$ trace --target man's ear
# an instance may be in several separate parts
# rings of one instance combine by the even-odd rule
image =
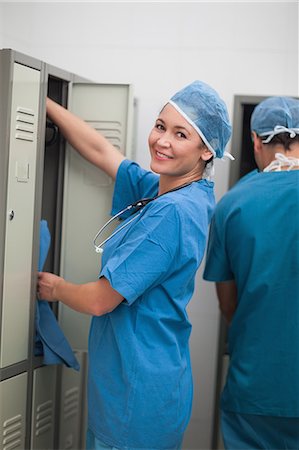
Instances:
[[[258,136],[256,132],[253,131],[251,134],[254,150],[256,152],[260,152],[260,151],[263,147],[262,141],[260,137]]]
[[[213,157],[213,153],[205,146],[203,149],[201,156],[201,158],[203,161],[207,161]]]

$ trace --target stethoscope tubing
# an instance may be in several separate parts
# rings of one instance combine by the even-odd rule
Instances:
[[[104,240],[99,244],[97,246],[96,241],[98,237],[99,237],[109,224],[119,217],[121,215],[135,206],[133,205],[128,205],[128,206],[119,212],[114,216],[111,218],[103,225],[94,238],[93,243],[95,250],[98,254],[103,252],[103,245],[127,226],[139,216],[135,215],[130,219],[130,220],[125,223]],[[137,212],[141,212],[140,210]]]
[[[133,208],[139,208],[135,211],[135,215],[138,211],[140,213],[142,208],[149,203],[166,194],[183,188],[191,184],[193,181],[182,185],[154,197],[150,198],[144,198],[137,201],[129,205],[125,208],[120,211],[106,222],[100,229],[95,236],[93,242],[94,248],[97,253],[103,253],[103,245],[127,226],[139,216],[134,215],[132,219],[125,223],[120,227],[119,227],[109,236],[98,245],[95,243],[98,238],[109,224],[116,219],[121,215],[126,212]],[[198,182],[200,180],[193,180]]]

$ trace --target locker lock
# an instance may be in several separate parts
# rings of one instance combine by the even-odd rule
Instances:
[[[13,210],[12,210],[10,211],[9,212],[9,220],[12,221],[14,217],[15,214]]]

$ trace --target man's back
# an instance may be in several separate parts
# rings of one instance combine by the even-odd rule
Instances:
[[[238,305],[229,330],[230,369],[222,399],[222,408],[230,411],[254,414],[292,416],[299,416],[299,346],[294,343],[299,341],[299,170],[286,172],[252,172],[242,179],[218,204],[211,231],[210,246],[217,258],[208,255],[204,278],[222,281],[234,279],[238,287]],[[218,241],[216,249],[214,241]]]
[[[255,107],[250,119],[250,125],[254,156],[258,169],[245,177],[227,193],[217,206],[211,227],[204,278],[215,282],[220,309],[228,324],[229,354],[230,358],[228,374],[221,401],[221,426],[224,444],[227,450],[280,449],[299,449],[299,230],[299,101],[293,97],[268,97]]]

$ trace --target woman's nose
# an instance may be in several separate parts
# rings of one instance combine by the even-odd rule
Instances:
[[[165,147],[170,147],[171,143],[171,141],[169,137],[170,136],[164,135],[160,137],[157,142],[160,146]]]

